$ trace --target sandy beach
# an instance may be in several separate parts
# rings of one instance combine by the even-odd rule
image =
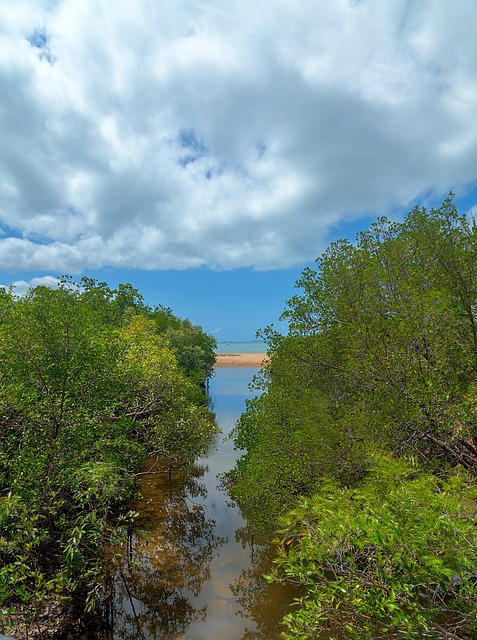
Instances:
[[[217,354],[216,357],[215,368],[223,367],[260,367],[267,359],[267,355],[264,353],[242,353],[238,354]]]

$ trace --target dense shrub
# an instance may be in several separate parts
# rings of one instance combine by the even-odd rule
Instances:
[[[0,299],[0,600],[3,631],[23,625],[31,629],[41,629],[40,619],[58,618],[68,602],[80,599],[92,611],[101,592],[103,549],[121,533],[118,517],[135,486],[135,475],[146,455],[155,454],[170,458],[170,467],[187,465],[203,452],[215,428],[207,410],[207,402],[202,390],[212,372],[214,339],[203,338],[201,365],[179,363],[181,326],[185,325],[184,348],[189,350],[191,326],[168,313],[167,321],[175,326],[173,345],[167,338],[167,326],[157,326],[157,314],[145,306],[140,295],[129,284],[112,291],[105,284],[86,279],[79,285],[66,278],[56,291],[45,287],[32,288],[23,299],[3,290]],[[202,331],[194,326],[193,333],[200,342]]]

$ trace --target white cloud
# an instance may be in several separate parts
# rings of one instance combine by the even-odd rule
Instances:
[[[11,287],[16,295],[22,297],[27,293],[29,289],[38,286],[46,286],[55,289],[59,284],[59,280],[51,276],[41,277],[33,278],[29,281],[23,280],[19,280],[15,281],[9,285],[4,285],[0,284],[1,288],[7,289]]]
[[[477,79],[475,75],[477,14],[474,0],[457,0],[453,3],[359,0],[253,2],[206,0],[176,0],[171,4],[150,0],[16,1],[2,1],[0,81],[0,270],[49,270],[68,274],[102,266],[158,269],[209,266],[220,269],[250,266],[257,268],[285,267],[312,259],[323,249],[331,225],[367,214],[389,211],[430,194],[438,196],[477,180]]]

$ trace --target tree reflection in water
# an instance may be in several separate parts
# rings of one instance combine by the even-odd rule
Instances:
[[[241,607],[240,615],[255,622],[255,629],[246,629],[243,636],[242,640],[278,640],[282,637],[280,632],[285,629],[280,624],[283,618],[290,610],[290,603],[301,595],[296,585],[290,585],[275,583],[269,584],[263,576],[271,572],[276,551],[276,546],[256,538],[250,525],[246,525],[236,531],[236,538],[243,548],[250,548],[251,562],[249,567],[242,570],[240,576],[230,585],[234,596]]]
[[[294,590],[278,584],[268,585],[262,575],[271,571],[275,549],[259,541],[247,522],[246,516],[228,499],[227,494],[217,483],[217,477],[232,468],[239,454],[228,437],[249,396],[248,385],[255,369],[217,369],[210,390],[222,435],[213,442],[206,460],[210,468],[198,467],[190,475],[174,472],[171,485],[167,474],[140,476],[141,498],[136,505],[130,505],[140,513],[134,524],[130,544],[121,557],[121,562],[105,589],[107,618],[111,622],[109,631],[95,629],[82,636],[84,640],[280,640],[280,622],[293,598],[301,595]]]
[[[203,507],[195,503],[194,498],[208,493],[200,480],[207,468],[196,466],[188,476],[177,474],[170,481],[167,474],[146,475],[141,478],[139,490],[141,494],[140,516],[135,522],[128,546],[114,577],[110,610],[110,638],[117,640],[149,639],[174,640],[181,638],[192,622],[205,619],[207,606],[200,607],[194,606],[194,598],[198,596],[204,582],[210,578],[209,566],[215,550],[226,541],[214,534],[215,521],[207,518]]]

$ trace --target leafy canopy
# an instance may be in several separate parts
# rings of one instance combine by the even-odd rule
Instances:
[[[261,395],[249,402],[234,431],[235,445],[244,452],[229,477],[231,494],[254,518],[257,525],[270,529],[280,522],[283,529],[277,570],[270,579],[293,581],[305,586],[307,594],[285,620],[288,639],[314,638],[326,630],[326,638],[421,638],[473,637],[477,634],[474,611],[477,606],[475,540],[477,445],[477,231],[475,223],[459,215],[450,197],[437,209],[414,208],[400,224],[381,218],[352,243],[344,239],[331,244],[313,268],[305,269],[283,315],[290,328],[284,337],[269,327],[262,333],[269,346],[270,362],[255,382]]]
[[[23,297],[16,297],[12,291],[0,290],[0,605],[5,614],[1,620],[6,632],[20,623],[38,626],[42,612],[49,611],[59,615],[66,603],[84,602],[92,610],[102,593],[102,551],[120,532],[113,519],[131,495],[135,485],[135,474],[147,454],[167,457],[170,468],[187,465],[205,450],[215,427],[208,413],[204,388],[213,371],[215,340],[205,335],[201,329],[168,313],[158,324],[158,312],[147,308],[140,294],[130,285],[121,285],[113,291],[104,283],[84,278],[79,284],[65,277],[56,290],[41,286],[33,288]]]

